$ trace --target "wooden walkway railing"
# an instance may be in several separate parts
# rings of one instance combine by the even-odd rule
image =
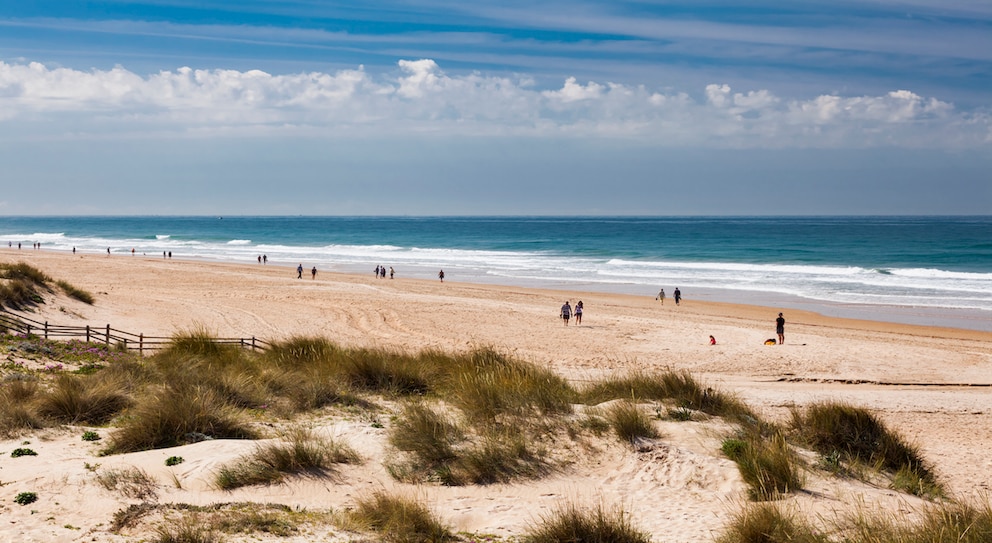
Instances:
[[[165,348],[173,343],[173,337],[147,336],[115,329],[108,324],[102,327],[53,325],[46,321],[42,322],[9,312],[0,307],[0,328],[27,335],[34,334],[48,339],[63,338],[80,338],[87,342],[103,343],[109,346],[113,345],[129,350],[135,350],[142,354],[146,351],[152,351]],[[253,350],[266,350],[272,346],[269,342],[255,337],[249,338],[211,338],[214,343],[224,345],[235,345]]]

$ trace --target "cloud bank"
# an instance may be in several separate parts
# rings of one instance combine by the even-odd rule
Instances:
[[[777,148],[860,148],[877,146],[915,148],[971,149],[992,145],[992,114],[987,110],[961,111],[951,103],[899,89],[877,96],[846,96],[826,94],[808,99],[784,99],[762,89],[740,91],[720,82],[687,92],[658,91],[636,85],[566,79],[559,89],[539,89],[529,77],[500,77],[477,73],[449,77],[433,59],[400,60],[394,72],[372,75],[362,67],[329,73],[318,72],[276,75],[256,70],[196,70],[185,67],[143,76],[119,66],[109,70],[83,71],[34,63],[0,63],[0,138],[12,138],[25,131],[41,137],[87,137],[117,134],[198,136],[216,134],[254,135],[293,132],[334,137],[371,137],[402,134],[437,134],[443,136],[512,136],[619,139],[650,147]]]

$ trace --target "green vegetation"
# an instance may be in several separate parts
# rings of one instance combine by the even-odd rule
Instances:
[[[214,481],[218,488],[228,490],[244,486],[277,483],[287,475],[307,475],[322,476],[337,463],[354,463],[360,460],[358,454],[348,446],[329,438],[316,436],[308,429],[297,427],[286,433],[284,442],[258,445],[253,453],[241,458],[231,465],[222,466],[218,471]]]
[[[908,444],[896,433],[886,428],[880,420],[865,409],[841,403],[821,403],[808,406],[805,410],[793,410],[791,427],[800,442],[825,456],[825,464],[846,464],[852,467],[846,473],[858,474],[860,466],[883,471],[892,475],[892,485],[896,489],[920,496],[940,497],[944,495],[944,491],[934,472],[923,458],[917,447]]]
[[[716,543],[830,543],[829,539],[804,520],[792,513],[788,513],[771,504],[758,504],[745,508],[736,515]]]
[[[37,456],[37,452],[32,449],[28,448],[15,448],[11,453],[11,457],[15,458],[25,456]]]
[[[165,464],[166,466],[170,467],[178,465],[184,462],[186,460],[180,456],[171,456],[166,459]]]
[[[455,540],[455,536],[429,509],[413,500],[379,491],[371,495],[358,499],[354,509],[346,515],[346,523],[355,529],[378,533],[382,541],[393,543],[439,543]]]
[[[745,482],[750,486],[752,499],[759,500],[775,499],[786,493],[799,490],[803,483],[798,460],[782,433],[777,433],[767,440],[753,434],[745,434],[740,438],[727,439],[723,442],[722,449],[723,453],[737,464],[740,473]]]
[[[85,431],[82,435],[81,439],[84,441],[94,442],[95,441],[99,441],[102,437],[95,431]]]
[[[544,518],[521,538],[522,543],[549,543],[572,542],[607,543],[648,543],[652,540],[648,534],[635,528],[624,510],[606,511],[602,505],[593,510],[582,510],[574,504],[570,503],[555,510]]]
[[[15,309],[23,309],[44,302],[40,291],[50,292],[51,290],[48,284],[52,279],[39,270],[25,263],[10,264],[6,263],[0,263],[0,306],[5,306]]]
[[[95,300],[92,294],[82,289],[76,287],[63,280],[59,280],[55,282],[63,292],[68,296],[89,305],[93,305]]]
[[[153,479],[144,471],[135,467],[128,468],[110,469],[97,474],[96,478],[99,484],[108,491],[115,491],[128,498],[144,500],[153,499],[157,496],[156,486]]]
[[[14,502],[20,505],[27,505],[36,502],[38,499],[37,493],[33,492],[22,492],[15,495]]]
[[[659,436],[649,417],[639,409],[637,404],[627,400],[621,400],[607,408],[606,417],[612,429],[619,439],[633,444],[640,438],[655,438]]]

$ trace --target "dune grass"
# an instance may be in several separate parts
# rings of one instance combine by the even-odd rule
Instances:
[[[45,303],[38,289],[50,291],[49,283],[53,280],[37,268],[22,262],[12,264],[8,263],[0,263],[0,304],[16,309],[23,309],[36,304]]]
[[[109,469],[98,473],[96,477],[99,484],[108,491],[116,492],[128,498],[144,500],[154,500],[157,496],[154,480],[144,471],[136,467]]]
[[[32,407],[33,400],[37,395],[40,389],[37,380],[28,376],[20,377],[24,374],[13,374],[19,377],[12,380],[9,376],[0,383],[0,436],[8,437],[19,431],[44,428],[44,420],[38,416]]]
[[[361,530],[376,532],[381,540],[390,543],[439,543],[456,540],[455,534],[432,512],[425,506],[412,499],[379,491],[360,498],[356,502],[355,507],[345,515],[345,525]]]
[[[636,528],[627,514],[622,509],[606,510],[602,504],[591,510],[582,509],[573,503],[567,503],[555,509],[530,528],[519,540],[523,543],[552,543],[571,542],[594,543],[650,543],[651,535]]]
[[[832,543],[830,539],[811,526],[806,520],[799,517],[794,513],[785,511],[781,508],[771,504],[765,503],[745,507],[736,514],[716,543]]]
[[[742,437],[726,439],[722,445],[722,452],[737,464],[740,473],[745,482],[749,485],[751,498],[758,501],[776,499],[787,493],[801,490],[803,483],[799,460],[788,444],[783,433],[778,433],[767,439],[755,434],[742,434]]]
[[[97,379],[65,374],[57,377],[50,389],[39,395],[35,402],[37,414],[62,423],[72,424],[83,423],[95,425],[102,425],[129,406],[131,402],[130,396],[121,391],[121,385],[113,380]]]
[[[295,427],[286,432],[283,437],[283,441],[256,446],[255,451],[229,465],[223,466],[218,470],[214,480],[216,486],[221,489],[228,490],[245,486],[278,483],[288,475],[308,475],[321,476],[330,471],[335,463],[354,463],[360,461],[359,455],[347,445],[332,439],[316,436],[311,430],[301,427]]]
[[[633,444],[639,439],[646,438],[656,438],[660,435],[655,428],[650,417],[643,412],[634,402],[627,400],[621,400],[611,405],[606,411],[606,418],[615,434],[621,440]]]
[[[831,455],[841,461],[884,471],[893,476],[892,486],[896,489],[924,497],[939,497],[944,495],[944,489],[930,466],[923,458],[918,448],[905,442],[899,434],[890,430],[874,415],[866,409],[843,403],[826,402],[810,405],[805,410],[793,409],[791,427],[798,440],[823,455]],[[850,473],[858,473],[856,469]]]
[[[82,289],[78,288],[63,280],[56,281],[56,285],[69,297],[90,305],[94,304],[95,300],[92,294]]]

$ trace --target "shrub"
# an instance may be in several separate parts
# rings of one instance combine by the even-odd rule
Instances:
[[[15,458],[25,456],[37,456],[37,452],[32,449],[28,448],[15,448],[11,453],[11,457]]]
[[[100,440],[101,438],[99,434],[95,431],[85,431],[82,435],[82,440],[91,442]]]
[[[781,433],[777,433],[769,439],[765,440],[755,434],[747,435],[742,439],[730,439],[723,441],[722,450],[726,456],[735,462],[744,481],[749,485],[751,497],[757,500],[774,499],[785,493],[799,490],[802,486],[802,479],[798,464],[798,460]]]
[[[659,436],[649,417],[641,411],[635,403],[627,400],[615,402],[607,409],[606,416],[611,427],[619,439],[633,444],[640,438],[655,438]]]
[[[429,471],[437,470],[457,458],[454,446],[465,440],[465,433],[461,428],[446,417],[422,402],[413,402],[405,405],[397,417],[389,433],[389,443],[398,450],[409,453],[416,459],[416,463]]]
[[[43,427],[42,422],[31,407],[31,403],[39,389],[37,383],[34,379],[12,379],[8,376],[0,388],[0,435],[8,436],[16,430],[27,429],[39,429]]]
[[[347,514],[347,519],[358,527],[379,533],[383,541],[399,543],[438,543],[455,540],[455,536],[428,508],[410,499],[391,495],[381,492],[377,492],[369,496],[359,498],[354,509]]]
[[[178,465],[185,461],[183,457],[179,456],[171,456],[166,459],[165,464],[166,466],[170,467]]]
[[[33,492],[21,492],[14,497],[14,502],[21,505],[27,505],[36,502],[38,499],[37,493]]]
[[[650,536],[634,527],[624,510],[606,511],[602,505],[591,511],[579,509],[575,504],[570,503],[556,509],[528,531],[520,540],[524,543],[549,543],[572,542],[607,543],[650,543]]]
[[[221,541],[210,527],[200,524],[199,519],[195,516],[185,517],[181,521],[160,525],[155,529],[156,538],[151,541],[154,543],[215,543]]]
[[[529,444],[529,440],[522,434],[512,429],[498,429],[487,432],[477,443],[462,450],[455,461],[451,462],[449,484],[462,484],[466,482],[477,484],[507,483],[516,479],[536,477],[548,471],[549,467],[542,455],[535,452]]]
[[[791,427],[801,441],[823,455],[837,455],[846,462],[878,467],[883,470],[895,474],[894,485],[905,491],[922,496],[943,496],[943,489],[932,470],[922,457],[917,447],[908,444],[896,433],[886,428],[880,420],[865,409],[842,403],[825,402],[808,406],[804,412],[793,409]]]

